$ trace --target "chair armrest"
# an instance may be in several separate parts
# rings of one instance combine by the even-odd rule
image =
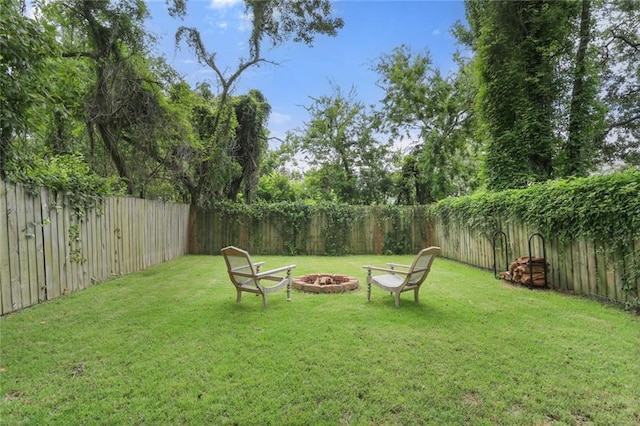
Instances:
[[[267,276],[272,275],[279,272],[292,270],[297,266],[295,265],[290,265],[286,266],[267,271],[261,272],[257,274],[256,275],[257,278],[264,278]]]
[[[412,268],[410,267],[412,266],[408,265],[393,263],[387,263],[388,266],[392,268],[397,267],[405,268],[407,269]]]
[[[367,269],[369,271],[379,271],[393,273],[391,274],[407,275],[408,273],[404,271],[399,271],[394,269],[388,268],[377,267],[365,265],[366,266],[362,266],[363,269]]]

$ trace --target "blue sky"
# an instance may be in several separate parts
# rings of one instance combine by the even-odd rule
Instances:
[[[455,69],[452,59],[457,44],[449,31],[456,20],[464,20],[464,4],[462,0],[420,1],[398,1],[394,0],[362,1],[336,1],[333,6],[336,15],[342,17],[345,24],[335,37],[318,36],[311,47],[290,42],[275,48],[265,45],[263,57],[279,65],[267,64],[247,70],[241,77],[234,94],[242,94],[253,88],[261,90],[272,107],[269,126],[272,136],[283,138],[286,131],[301,127],[309,117],[303,107],[312,104],[311,97],[331,94],[330,80],[336,83],[346,92],[353,86],[357,89],[358,98],[366,104],[377,103],[384,95],[376,85],[377,74],[369,69],[380,55],[391,52],[393,48],[405,44],[415,53],[428,49],[435,64],[445,73]],[[177,52],[174,48],[175,30],[181,25],[199,28],[207,49],[217,52],[217,62],[222,69],[235,70],[239,57],[248,57],[247,32],[250,26],[240,0],[189,0],[188,13],[183,22],[167,16],[165,1],[148,1],[151,17],[146,27],[160,38],[156,54],[164,54],[170,64],[193,86],[198,82],[209,81],[215,88],[215,78],[212,70],[197,63],[194,54],[183,44]]]

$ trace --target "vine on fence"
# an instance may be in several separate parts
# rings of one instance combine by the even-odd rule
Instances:
[[[243,222],[247,220],[255,243],[255,236],[260,235],[261,222],[267,218],[274,223],[280,223],[277,229],[283,241],[283,254],[290,255],[305,254],[311,218],[316,215],[324,215],[326,222],[323,226],[322,230],[325,240],[325,255],[344,255],[349,253],[351,231],[354,224],[366,217],[372,207],[368,206],[356,206],[339,203],[325,203],[319,205],[302,202],[259,203],[248,205],[219,201],[213,205],[213,210],[227,218],[229,223],[235,220]],[[383,211],[384,220],[391,220],[391,225],[385,237],[385,252],[392,253],[407,253],[411,250],[410,243],[410,235],[413,217],[423,219],[424,215],[413,214],[417,207],[387,205],[376,207]],[[378,224],[382,227],[382,222],[378,219]]]
[[[6,178],[8,182],[23,184],[31,195],[37,195],[42,187],[49,189],[63,196],[72,210],[70,227],[68,232],[70,253],[70,258],[72,262],[82,263],[86,261],[82,253],[79,225],[83,220],[88,209],[99,208],[105,197],[120,194],[121,181],[117,178],[103,178],[94,173],[80,155],[76,154],[47,156],[32,154],[16,154],[14,159],[9,165]]]
[[[383,239],[383,252],[386,254],[401,254],[408,253],[411,248],[411,228],[414,218],[414,208],[410,208],[392,205],[384,205],[379,207],[377,219],[379,227],[384,228],[384,223],[388,222],[389,225]]]
[[[353,224],[365,216],[365,210],[360,206],[354,206],[336,203],[329,203],[321,206],[320,209],[325,215],[328,220],[323,228],[325,239],[325,254],[335,256],[345,255],[349,253],[349,241],[350,233]]]
[[[613,250],[625,255],[619,262],[623,273],[623,288],[630,292],[637,292],[636,280],[640,277],[640,254],[633,248],[634,241],[640,240],[640,169],[635,168],[624,172],[600,175],[583,178],[574,178],[535,184],[525,189],[486,193],[442,200],[429,208],[428,217],[465,225],[480,232],[488,238],[499,229],[498,219],[512,220],[529,224],[543,234],[556,236],[561,242],[576,238],[583,238],[593,241],[603,241]],[[636,296],[634,303],[640,307],[640,301]]]

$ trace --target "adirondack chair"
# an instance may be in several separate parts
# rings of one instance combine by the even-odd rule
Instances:
[[[395,295],[395,307],[399,308],[400,293],[413,290],[415,302],[419,303],[419,294],[420,288],[426,279],[430,271],[431,266],[435,257],[440,253],[440,248],[433,246],[422,250],[418,253],[411,265],[404,265],[392,263],[387,263],[388,268],[376,267],[366,265],[362,267],[367,270],[367,301],[370,301],[372,284]],[[387,274],[377,275],[373,275],[372,271],[385,272]]]
[[[266,271],[260,271],[260,267],[264,265],[264,262],[253,263],[248,252],[233,246],[229,246],[221,250],[227,266],[229,277],[237,292],[237,302],[241,301],[242,292],[246,292],[261,295],[262,299],[263,308],[267,308],[267,295],[280,290],[286,287],[287,295],[287,301],[291,301],[291,282],[292,284],[291,272],[297,265],[290,265]],[[275,281],[277,284],[270,286],[263,285],[261,281]],[[286,271],[286,275],[281,273]]]

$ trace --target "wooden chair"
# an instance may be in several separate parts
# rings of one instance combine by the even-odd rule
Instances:
[[[422,250],[418,253],[411,265],[404,265],[392,263],[387,263],[388,268],[384,268],[371,266],[363,266],[367,271],[367,301],[370,301],[371,293],[371,283],[395,295],[395,307],[399,308],[400,293],[413,290],[415,302],[419,303],[419,291],[421,286],[427,277],[434,259],[440,252],[440,248],[433,246]],[[372,271],[388,272],[386,274],[378,275],[372,275]]]
[[[265,262],[254,263],[251,259],[249,253],[232,245],[221,250],[225,260],[229,277],[236,289],[237,293],[237,302],[241,301],[242,292],[258,294],[262,296],[263,308],[267,308],[267,295],[280,290],[286,286],[287,294],[287,301],[290,301],[291,285],[292,281],[291,272],[297,265],[290,265],[267,271],[260,272],[260,268]],[[268,287],[261,284],[264,280],[278,282],[275,285]],[[286,271],[286,275],[277,274]]]

